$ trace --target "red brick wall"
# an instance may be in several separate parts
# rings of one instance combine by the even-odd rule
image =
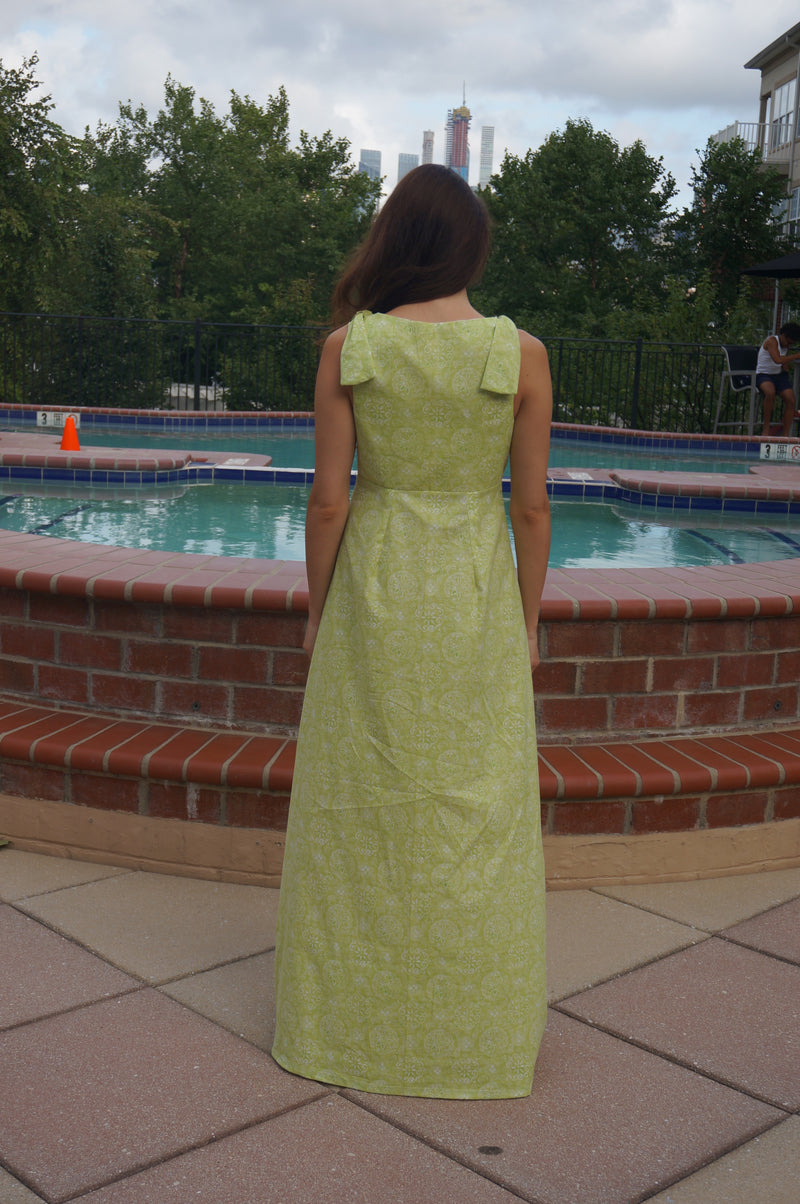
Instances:
[[[172,606],[167,603],[134,603],[6,589],[0,589],[0,692],[2,696],[109,713],[289,735],[299,722],[307,663],[302,648],[303,613]],[[793,722],[800,712],[800,615],[765,618],[656,620],[552,621],[542,624],[542,662],[535,679],[541,743],[569,743],[725,732]]]
[[[299,721],[307,661],[301,647],[304,615],[104,601],[5,589],[0,591],[0,692],[5,698],[20,698],[61,706],[103,711],[114,715],[188,721],[194,724],[284,734],[293,730]]]
[[[545,623],[542,634],[542,663],[534,679],[538,703],[540,741],[575,743],[632,737],[689,735],[740,730],[791,722],[800,715],[800,616],[724,620],[621,620]]]

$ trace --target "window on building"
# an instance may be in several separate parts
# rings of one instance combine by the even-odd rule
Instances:
[[[800,187],[797,187],[792,190],[788,199],[787,232],[790,236],[796,239],[800,236]]]
[[[796,84],[796,80],[792,79],[775,90],[772,96],[770,127],[769,152],[773,152],[791,142],[793,134]]]

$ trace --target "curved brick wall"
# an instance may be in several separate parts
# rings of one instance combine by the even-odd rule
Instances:
[[[303,565],[117,549],[0,532],[0,826],[22,846],[243,881],[278,882],[294,751],[292,739],[300,713],[306,662],[300,646],[307,598]],[[559,841],[589,840],[578,868],[561,852],[548,880],[557,885],[722,873],[731,867],[800,864],[800,560],[700,570],[554,570],[549,575],[542,608],[543,663],[537,674],[543,823],[548,857]],[[684,841],[688,834],[703,841],[696,858]],[[669,853],[647,842],[675,837]]]
[[[293,733],[299,719],[307,665],[300,643],[307,597],[303,564],[124,550],[0,531],[0,696],[111,714],[284,735]],[[701,569],[597,570],[551,570],[542,606],[542,664],[535,677],[541,744],[735,732],[792,723],[800,716],[800,560]]]

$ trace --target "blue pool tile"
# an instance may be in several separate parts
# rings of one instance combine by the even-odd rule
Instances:
[[[225,468],[217,468],[215,471],[215,478],[222,480],[227,480],[244,482],[245,476],[243,469]]]
[[[34,468],[19,466],[12,466],[11,470],[12,474],[15,478],[41,481],[43,478],[43,469],[39,468]],[[48,470],[48,479],[51,475],[52,470]]]
[[[756,514],[777,514],[788,515],[792,512],[789,502],[784,502],[765,500],[759,500],[756,504]]]
[[[690,510],[703,510],[708,511],[721,510],[722,506],[722,499],[711,497],[694,497],[690,499]]]
[[[740,498],[724,498],[722,509],[726,512],[754,513],[758,502],[754,499]]]
[[[304,485],[308,483],[308,472],[305,470],[299,470],[288,469],[275,471],[275,479],[277,483],[302,484]]]
[[[77,479],[77,475],[76,470],[68,469],[57,469],[55,470],[48,470],[46,474],[43,474],[41,479],[46,482],[58,481],[70,483],[75,483]]]

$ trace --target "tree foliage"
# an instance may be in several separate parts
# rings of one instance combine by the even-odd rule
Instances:
[[[741,273],[745,268],[780,255],[787,249],[781,233],[780,210],[786,199],[785,179],[774,168],[764,166],[759,149],[750,150],[740,137],[719,144],[709,140],[692,175],[693,202],[680,219],[677,258],[682,261],[687,278],[707,271],[716,289],[718,318],[722,319],[734,309],[742,288]]]
[[[117,126],[99,131],[104,145],[95,144],[95,161],[104,176],[109,174],[109,160],[127,167],[127,182],[135,184],[135,200],[152,219],[151,242],[159,312],[165,316],[227,321],[305,321],[325,316],[334,278],[343,260],[365,228],[376,202],[376,187],[350,163],[348,142],[326,133],[316,138],[301,132],[299,147],[289,145],[289,101],[283,88],[263,106],[232,91],[228,113],[221,116],[191,88],[167,78],[164,107],[151,119],[142,106],[121,105]]]
[[[70,211],[79,179],[77,169],[79,160],[76,145],[50,117],[53,106],[50,96],[35,96],[40,85],[35,76],[37,55],[23,60],[19,68],[7,67],[0,59],[0,246],[3,268],[0,278],[0,308],[14,312],[24,312],[40,308],[42,277],[57,264],[61,250],[70,233]]]
[[[17,69],[0,68],[0,242],[6,265],[0,309],[37,308],[100,315],[190,318],[224,321],[325,322],[334,280],[344,260],[364,232],[377,202],[379,187],[353,166],[347,140],[301,133],[297,147],[289,143],[289,100],[282,88],[263,105],[231,91],[229,109],[222,115],[189,87],[167,77],[163,106],[152,118],[142,105],[120,104],[118,120],[72,140],[50,118],[51,98],[33,100],[35,56]]]
[[[73,139],[53,121],[51,97],[39,94],[35,54],[16,69],[0,63],[0,309],[137,318],[157,317],[287,325],[326,322],[333,282],[375,212],[381,187],[356,170],[347,140],[302,132],[294,146],[290,138],[289,100],[282,87],[262,103],[232,91],[224,112],[168,76],[162,105],[154,115],[130,101],[120,105],[118,119]],[[572,120],[524,156],[507,154],[484,194],[493,218],[495,247],[474,302],[486,312],[505,312],[538,334],[699,341],[755,337],[763,325],[740,274],[743,268],[783,252],[777,208],[785,201],[784,181],[739,140],[719,145],[709,142],[692,177],[693,202],[681,215],[674,212],[675,181],[638,140],[626,148],[585,120]]]
[[[493,302],[491,308],[503,310],[547,333],[575,333],[600,325],[612,310],[635,311],[652,292],[658,290],[664,273],[665,237],[670,221],[669,204],[675,192],[675,183],[660,161],[648,155],[640,141],[622,149],[609,134],[594,130],[589,121],[568,121],[564,130],[550,135],[538,150],[531,150],[522,158],[507,153],[498,174],[492,177],[486,199],[495,222],[495,247],[485,278],[484,295]]]

